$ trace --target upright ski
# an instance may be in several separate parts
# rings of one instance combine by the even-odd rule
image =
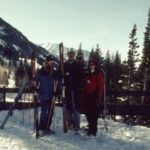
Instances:
[[[54,111],[55,107],[55,104],[56,96],[53,96],[51,104],[49,107],[48,114],[48,116],[46,128],[47,132],[49,129],[50,123],[52,119],[52,115]],[[55,94],[57,87],[58,83],[59,82],[55,80],[54,83],[54,92]]]
[[[60,67],[62,78],[62,96],[63,110],[63,131],[66,132],[67,132],[68,129],[67,116],[66,106],[65,93],[64,78],[64,54],[63,43],[61,43],[59,44],[59,48],[60,62]]]
[[[33,93],[34,105],[34,126],[36,134],[36,139],[38,139],[39,135],[39,121],[38,106],[38,101],[36,89],[33,89]],[[35,67],[35,55],[34,50],[31,55],[31,63],[32,77],[32,81],[34,82],[36,74]]]
[[[103,93],[104,101],[104,107],[103,111],[104,119],[104,126],[105,130],[108,130],[108,126],[106,120],[106,119],[108,112],[107,106],[106,93],[106,75],[104,70],[102,68],[101,70],[103,74],[104,82],[104,89]]]

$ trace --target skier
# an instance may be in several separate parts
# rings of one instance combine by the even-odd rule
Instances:
[[[76,132],[77,131],[80,129],[80,115],[78,111],[78,107],[79,101],[78,103],[79,97],[79,92],[80,84],[83,82],[80,80],[83,80],[82,70],[80,66],[77,62],[75,58],[75,53],[71,47],[70,51],[68,51],[67,56],[68,56],[68,60],[64,63],[64,80],[65,86],[66,104],[67,111],[68,125],[68,129],[70,129],[74,128]]]
[[[36,78],[36,86],[34,82],[34,86],[38,87],[38,96],[40,100],[41,106],[41,113],[40,117],[39,132],[40,136],[42,136],[45,134],[54,134],[55,132],[50,129],[50,128],[52,121],[53,111],[52,102],[53,96],[59,95],[60,97],[61,91],[61,80],[59,76],[58,71],[57,73],[55,69],[54,71],[53,65],[54,61],[54,57],[50,55],[49,54],[46,58],[45,64],[43,66],[37,73]],[[54,94],[54,82],[57,81],[58,81],[57,88],[56,92]],[[48,117],[49,119],[49,124],[48,121]],[[50,118],[49,116],[50,114]]]
[[[104,80],[102,72],[101,73],[99,69],[98,71],[98,65],[96,61],[94,60],[90,60],[88,64],[87,73],[86,78],[85,76],[84,92],[83,90],[84,98],[85,112],[88,124],[88,129],[87,136],[96,136],[97,131],[98,113],[98,109],[102,101],[103,91],[104,84]]]

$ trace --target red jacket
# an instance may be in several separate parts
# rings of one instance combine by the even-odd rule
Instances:
[[[84,93],[87,94],[85,93],[90,94],[97,92],[98,96],[103,96],[104,86],[104,78],[102,73],[100,72],[96,73],[92,73],[88,75],[85,79]]]

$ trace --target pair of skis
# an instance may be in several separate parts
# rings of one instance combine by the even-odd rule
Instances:
[[[53,96],[51,104],[49,107],[48,116],[46,128],[46,130],[49,130],[50,123],[52,118],[52,115],[54,111],[55,105],[56,96]],[[56,93],[58,82],[59,81],[54,80],[54,93]]]
[[[60,63],[60,68],[62,79],[62,98],[63,112],[63,131],[66,133],[68,129],[67,113],[66,106],[65,92],[64,77],[64,50],[63,43],[60,43],[59,45],[59,49]]]
[[[39,120],[38,105],[38,96],[35,88],[33,89],[33,93],[34,107],[34,122],[35,134],[37,140],[39,137]],[[31,55],[31,65],[32,77],[32,81],[33,83],[36,77],[35,61],[35,52],[33,51]]]

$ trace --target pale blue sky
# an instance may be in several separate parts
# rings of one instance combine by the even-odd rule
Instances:
[[[31,41],[37,44],[50,42],[51,43],[58,43],[63,41],[65,46],[70,47],[78,48],[80,41],[84,49],[92,50],[90,49],[96,46],[97,42],[99,44],[103,54],[104,56],[106,52],[109,49],[111,53],[115,52],[118,50],[121,54],[123,59],[127,55],[129,38],[129,35],[135,23],[137,26],[137,36],[140,47],[139,51],[141,51],[143,43],[143,33],[147,24],[148,16],[148,11],[150,7],[150,0],[0,0],[0,17],[1,17],[20,31]]]

